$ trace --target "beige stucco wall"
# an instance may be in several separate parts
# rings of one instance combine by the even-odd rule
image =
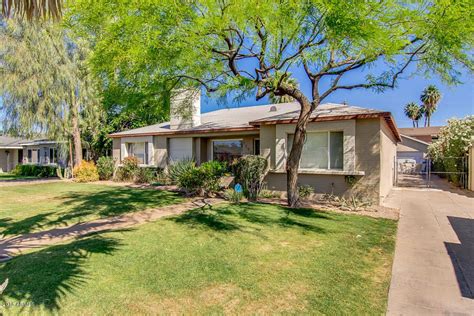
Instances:
[[[18,162],[18,149],[0,149],[0,170],[3,172],[9,172],[14,169]],[[7,156],[7,152],[8,150],[9,154]]]
[[[116,164],[119,164],[121,161],[121,152],[120,154],[121,146],[121,142],[120,138],[113,138],[112,151],[112,155],[114,159]]]
[[[260,136],[259,134],[260,141],[260,154],[267,159],[270,169],[275,169],[275,153],[276,129],[276,125],[270,125],[266,126],[260,126]]]
[[[381,136],[381,150],[380,157],[381,163],[380,190],[379,194],[381,200],[386,197],[392,188],[393,188],[395,176],[395,164],[397,152],[397,141],[385,121],[382,118],[380,124],[381,128],[380,130]]]
[[[378,118],[371,119],[310,123],[307,131],[323,131],[328,130],[344,132],[344,171],[351,172],[363,171],[366,175],[356,176],[357,182],[353,187],[348,186],[345,175],[310,174],[299,173],[299,185],[311,185],[317,193],[333,193],[339,195],[358,194],[370,198],[376,203],[380,202],[381,192],[383,196],[390,186],[393,173],[389,168],[393,163],[396,153],[396,145],[387,126],[381,127],[382,121]],[[260,129],[261,153],[272,161],[273,150],[275,155],[274,162],[270,164],[274,171],[269,173],[265,179],[269,190],[286,191],[286,175],[284,171],[286,163],[286,138],[288,133],[293,133],[294,125],[275,125],[274,131],[270,126]],[[387,172],[390,180],[381,180],[381,172]],[[381,167],[382,156],[392,158]]]
[[[161,168],[165,168],[167,164],[168,155],[168,151],[167,138],[164,136],[153,136],[154,151],[153,156],[153,164],[158,167]]]
[[[357,182],[351,189],[350,193],[366,196],[377,201],[379,200],[380,184],[380,119],[365,119],[363,120],[357,120],[356,127],[356,135],[355,156],[356,158],[355,169],[366,172],[364,176],[358,178]]]
[[[405,137],[402,134],[402,142],[398,143],[397,148],[397,152],[419,152],[426,153],[427,151],[428,145],[421,143]]]

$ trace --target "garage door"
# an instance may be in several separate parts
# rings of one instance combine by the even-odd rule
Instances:
[[[169,141],[169,157],[171,162],[176,161],[178,161],[186,159],[191,159],[193,158],[193,154],[192,149],[193,139],[191,138],[170,138]]]

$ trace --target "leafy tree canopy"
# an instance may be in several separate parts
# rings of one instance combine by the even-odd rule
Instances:
[[[118,86],[145,87],[147,91],[168,91],[174,87],[202,86],[209,92],[222,96],[231,91],[240,92],[240,97],[254,95],[258,100],[268,95],[290,97],[300,104],[301,110],[296,124],[293,144],[286,164],[289,205],[294,206],[298,202],[297,183],[299,163],[306,135],[306,127],[312,113],[322,101],[335,91],[362,88],[371,88],[379,91],[395,87],[400,76],[410,71],[428,74],[439,74],[446,82],[457,83],[460,65],[473,70],[472,50],[474,37],[474,17],[473,2],[469,0],[404,1],[392,0],[383,1],[293,0],[226,0],[180,0],[144,1],[76,0],[68,13],[67,23],[81,35],[92,39],[95,49],[91,60],[95,71],[102,77],[105,83]],[[294,81],[289,80],[297,68],[303,70],[312,87],[310,95],[305,94]],[[354,72],[358,75],[347,75]]]
[[[473,42],[473,13],[471,1],[351,1],[350,5],[343,1],[274,1],[270,0],[216,1],[178,1],[172,0],[131,2],[127,1],[79,0],[74,3],[67,22],[93,38],[96,46],[92,61],[95,68],[108,82],[113,82],[120,86],[127,85],[141,87],[145,90],[156,92],[153,87],[160,86],[164,80],[171,85],[176,84],[175,78],[185,85],[194,84],[197,80],[211,91],[226,93],[229,89],[249,92],[258,87],[257,99],[277,89],[291,67],[306,67],[309,76],[318,79],[328,77],[334,83],[329,90],[319,91],[309,97],[322,99],[333,90],[361,87],[385,88],[393,85],[393,76],[403,70],[408,61],[416,62],[418,71],[440,74],[445,81],[456,82],[460,63],[472,69],[472,60],[468,54]],[[339,75],[346,68],[350,70],[364,68],[368,73],[362,82],[342,84]],[[374,74],[369,66],[376,62],[384,63],[386,71]],[[320,88],[316,79],[315,89]]]
[[[2,110],[5,118],[3,125],[5,130],[11,133],[26,136],[44,135],[56,139],[66,139],[73,134],[73,120],[77,119],[80,130],[92,130],[96,128],[101,115],[100,105],[96,82],[87,70],[86,59],[90,47],[85,41],[71,38],[67,31],[52,23],[30,23],[12,18],[0,26],[0,94],[2,98]]]

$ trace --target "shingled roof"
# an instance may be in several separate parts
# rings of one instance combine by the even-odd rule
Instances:
[[[0,148],[7,148],[18,149],[22,148],[22,143],[29,140],[27,140],[19,138],[2,135],[0,135]]]
[[[223,109],[202,114],[201,119],[202,124],[191,128],[179,129],[175,130],[170,128],[170,122],[162,123],[116,133],[109,135],[111,137],[143,136],[158,135],[196,134],[222,132],[258,130],[260,125],[295,123],[298,117],[300,107],[297,102],[289,103],[275,104],[245,107]],[[341,104],[326,103],[328,104],[322,104],[312,113],[310,121],[323,121],[357,119],[383,117],[398,140],[400,140],[400,136],[390,112],[386,112]]]

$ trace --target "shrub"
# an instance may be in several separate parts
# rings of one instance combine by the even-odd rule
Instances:
[[[83,161],[82,161],[80,165],[74,167],[73,171],[74,177],[74,181],[79,182],[88,182],[97,181],[99,180],[99,176],[97,168],[93,162]]]
[[[169,172],[170,180],[177,184],[179,188],[185,191],[187,195],[208,195],[216,192],[220,190],[219,180],[225,173],[227,171],[226,167],[226,163],[215,161],[204,162],[201,166],[197,167],[194,162],[186,161],[171,166]]]
[[[172,163],[174,164],[169,165],[167,172],[167,176],[170,182],[177,185],[179,177],[184,173],[196,167],[195,162],[192,160],[181,160],[183,161],[179,161]]]
[[[197,167],[192,168],[184,171],[179,175],[178,179],[177,184],[180,189],[184,190],[187,195],[204,195],[204,188],[206,180],[206,176],[205,172],[201,169]]]
[[[122,181],[134,181],[135,175],[137,172],[139,168],[138,164],[138,160],[136,157],[130,156],[131,157],[127,157],[122,160],[122,166],[118,168],[117,175],[117,180]]]
[[[431,144],[428,148],[429,157],[433,160],[434,171],[451,172],[448,176],[449,180],[457,184],[460,184],[460,173],[464,171],[464,160],[472,141],[472,137],[474,134],[474,115],[468,116],[463,119],[452,119],[448,120],[448,124],[440,129],[439,137],[437,141]]]
[[[97,161],[97,168],[100,180],[107,180],[111,179],[114,173],[115,167],[115,162],[113,158],[111,157],[101,156]]]
[[[57,176],[57,175],[56,171],[57,167],[53,166],[29,165],[31,164],[24,164],[20,165],[17,165],[13,171],[14,174],[24,176],[45,177],[53,177]]]
[[[237,163],[233,167],[236,178],[236,182],[241,183],[243,187],[243,191],[245,196],[251,201],[255,201],[263,187],[263,180],[267,172],[267,160],[260,156],[252,155],[248,155],[240,158]]]
[[[314,193],[314,188],[309,185],[301,185],[303,186],[299,186],[298,189],[299,197],[303,198],[307,198],[308,197],[313,193]]]
[[[202,164],[199,168],[201,171],[204,178],[203,188],[206,194],[218,192],[220,188],[220,178],[226,173],[227,169],[227,164],[224,162],[214,161],[210,161]]]
[[[240,192],[238,192],[233,189],[228,189],[224,191],[224,198],[232,203],[237,204],[242,200],[243,194]]]
[[[154,182],[157,178],[158,169],[153,167],[139,167],[136,171],[134,175],[134,182],[137,183],[149,183]]]

